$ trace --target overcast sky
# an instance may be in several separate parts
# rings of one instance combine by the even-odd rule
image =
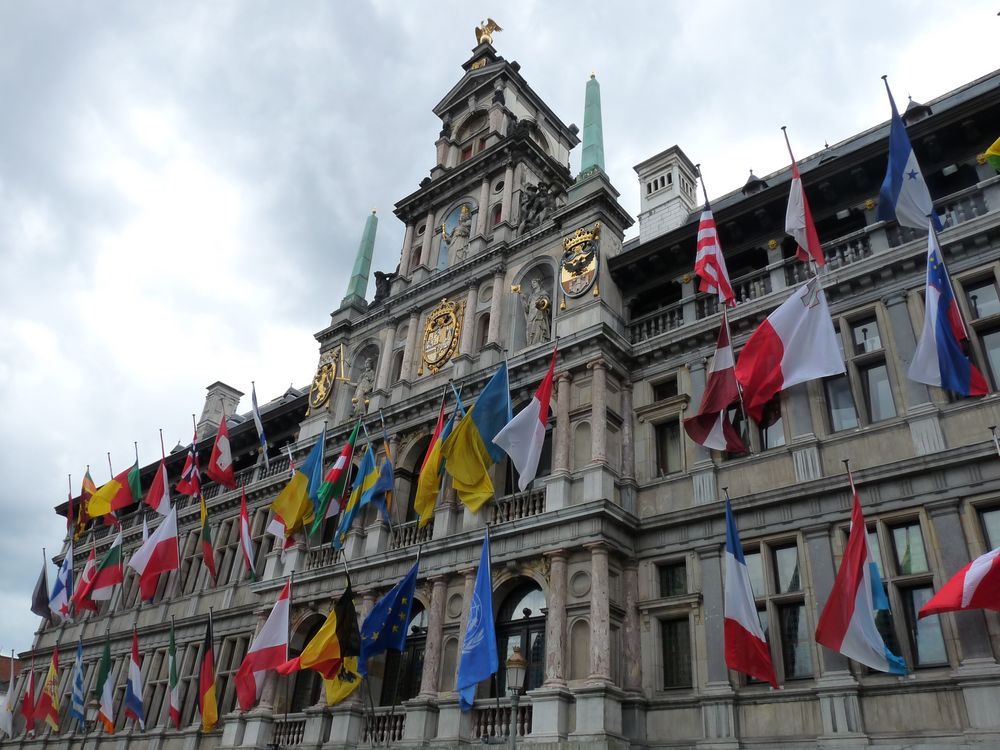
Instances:
[[[898,100],[933,98],[1000,66],[995,41],[1000,31],[996,2],[681,3],[535,2],[515,3],[56,2],[0,3],[0,468],[3,532],[0,550],[0,649],[28,650],[38,620],[27,608],[45,545],[51,555],[61,547],[63,523],[51,509],[65,498],[68,473],[77,492],[86,463],[99,485],[108,479],[105,451],[111,451],[117,471],[131,462],[135,440],[144,464],[159,456],[157,428],[163,428],[168,447],[190,439],[190,414],[202,410],[205,385],[220,379],[248,393],[253,378],[263,402],[310,380],[319,354],[313,336],[340,302],[366,215],[377,207],[380,219],[373,269],[394,269],[403,237],[391,207],[429,173],[440,123],[430,110],[457,81],[474,45],[474,24],[491,14],[503,28],[493,42],[565,122],[582,125],[584,85],[593,69],[601,81],[607,170],[633,217],[639,202],[633,165],[675,143],[702,166],[712,195],[740,187],[751,167],[760,176],[787,165],[780,125],[787,125],[797,155],[808,154],[887,119],[888,108],[879,75],[888,74]]]

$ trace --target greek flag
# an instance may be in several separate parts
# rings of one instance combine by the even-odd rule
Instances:
[[[487,529],[483,544],[474,590],[467,617],[467,625],[457,675],[457,686],[460,697],[460,709],[466,711],[472,708],[478,683],[496,673],[498,666],[498,657],[493,610],[492,583],[490,563],[489,533]]]
[[[85,727],[85,700],[83,659],[82,638],[78,643],[71,678],[71,702],[69,710],[69,716],[77,719],[81,728]]]

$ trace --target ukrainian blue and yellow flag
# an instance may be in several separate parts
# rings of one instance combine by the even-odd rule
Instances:
[[[325,429],[305,461],[295,471],[290,481],[271,505],[272,510],[284,521],[286,538],[314,520],[318,491],[323,482],[323,458],[325,446]]]
[[[465,415],[443,443],[441,454],[446,461],[445,468],[453,480],[453,485],[460,500],[473,512],[477,512],[484,503],[494,495],[494,488],[489,473],[490,467],[501,460],[505,455],[502,449],[493,443],[493,438],[512,419],[507,366],[505,361],[484,388],[475,404]]]
[[[416,494],[414,500],[414,509],[419,515],[419,528],[426,526],[432,518],[440,490],[445,469],[445,462],[442,455],[443,445],[452,432],[457,419],[466,414],[460,398],[455,391],[456,407],[446,423],[443,419],[444,413],[444,399],[442,402],[440,415],[419,474]]]

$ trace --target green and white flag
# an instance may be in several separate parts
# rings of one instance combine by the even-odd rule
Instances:
[[[99,706],[98,719],[108,733],[114,733],[113,702],[114,684],[111,676],[112,666],[110,647],[110,635],[106,639],[103,653],[100,662],[95,692]]]

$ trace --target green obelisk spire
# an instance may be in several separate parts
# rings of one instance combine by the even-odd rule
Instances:
[[[600,86],[593,73],[586,85],[583,136],[582,140],[583,144],[580,176],[585,176],[597,169],[603,172],[605,168],[604,158],[603,135],[600,93]]]
[[[356,256],[352,274],[342,306],[346,306],[356,301],[364,302],[368,284],[373,254],[378,221],[375,209],[367,218]]]

